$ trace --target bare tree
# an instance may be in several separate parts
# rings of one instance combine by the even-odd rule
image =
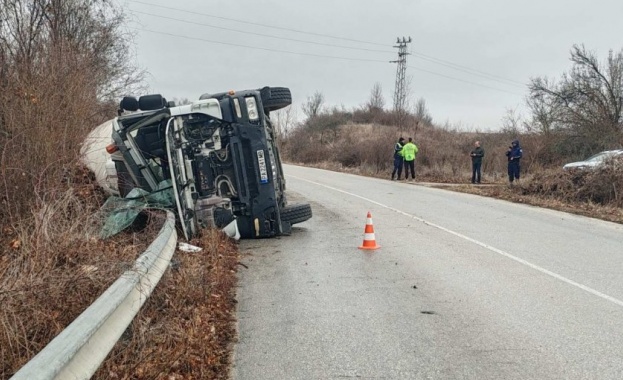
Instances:
[[[541,93],[536,93],[531,96],[527,96],[526,103],[531,113],[531,119],[527,126],[529,131],[534,131],[542,134],[545,136],[549,136],[555,131],[561,128],[562,116],[560,104],[559,100],[553,97],[546,97]],[[542,79],[544,85],[550,87],[551,85],[544,79]]]
[[[289,106],[273,112],[271,112],[270,117],[278,141],[284,141],[284,138],[286,138],[294,128],[297,122],[297,118],[296,111],[292,106]]]
[[[323,109],[324,103],[324,96],[321,92],[317,91],[313,95],[308,97],[306,102],[302,106],[302,110],[308,119],[312,119],[316,117],[321,114]]]
[[[428,125],[432,125],[433,120],[426,105],[426,102],[424,98],[419,98],[415,104],[414,115],[417,121],[423,124]]]
[[[502,132],[506,134],[511,138],[517,137],[521,132],[523,124],[523,118],[521,114],[515,109],[511,108],[507,108],[505,114],[502,119]]]
[[[30,210],[50,201],[49,197],[59,192],[50,191],[77,160],[80,146],[86,134],[114,112],[114,103],[122,94],[134,92],[142,83],[143,72],[135,67],[129,49],[130,37],[124,29],[126,14],[111,0],[0,0],[0,193],[5,204],[0,207],[0,218],[7,220],[29,214]]]
[[[376,82],[371,90],[370,97],[366,105],[368,112],[373,113],[378,113],[384,110],[385,104],[385,100],[383,96],[382,85],[378,82]]]
[[[600,63],[595,55],[583,46],[574,45],[571,51],[572,68],[568,73],[564,73],[558,82],[542,78],[532,78],[529,88],[530,94],[527,102],[532,113],[532,117],[542,131],[549,132],[556,131],[570,136],[568,142],[575,146],[574,150],[586,153],[611,147],[623,145],[623,49],[616,53],[610,51],[605,63]]]

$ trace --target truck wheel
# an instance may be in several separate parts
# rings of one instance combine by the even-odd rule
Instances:
[[[133,97],[127,96],[122,99],[120,103],[120,107],[122,110],[129,111],[137,111],[139,108],[139,104],[137,99]]]
[[[141,96],[138,100],[138,105],[140,109],[144,111],[149,110],[155,110],[160,109],[166,107],[167,102],[165,98],[158,94],[148,95]]]
[[[290,223],[292,225],[306,221],[312,217],[312,210],[310,205],[306,203],[302,204],[294,204],[288,205],[281,209],[280,213],[282,221]]]
[[[291,105],[292,101],[291,93],[289,88],[281,87],[265,87],[260,89],[260,93],[264,109],[264,110],[268,112],[275,111],[288,106]]]

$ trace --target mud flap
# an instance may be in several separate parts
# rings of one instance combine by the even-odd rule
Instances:
[[[281,220],[281,234],[283,235],[290,236],[292,233],[292,226],[289,222]]]

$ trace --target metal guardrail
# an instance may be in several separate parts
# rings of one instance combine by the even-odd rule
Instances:
[[[158,236],[136,262],[134,268],[126,272],[113,284],[90,306],[40,352],[14,375],[11,379],[20,380],[59,379],[88,379],[93,375],[134,318],[166,270],[176,247],[177,235],[175,228],[175,217],[171,212],[167,212],[167,218]]]

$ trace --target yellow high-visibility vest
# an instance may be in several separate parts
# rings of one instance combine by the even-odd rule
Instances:
[[[408,142],[410,143],[405,144],[402,151],[405,161],[412,161],[415,159],[416,155],[418,152],[418,147],[414,144],[412,142]]]

